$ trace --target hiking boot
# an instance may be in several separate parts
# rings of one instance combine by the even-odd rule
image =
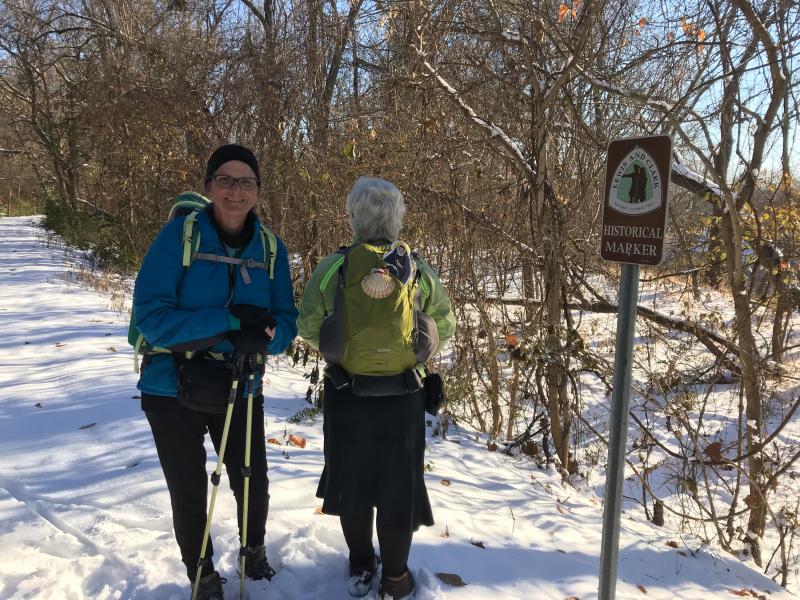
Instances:
[[[367,566],[350,564],[350,578],[348,584],[348,590],[351,596],[356,597],[364,597],[370,590],[372,581],[377,567],[374,558],[372,564]]]
[[[382,600],[412,600],[415,596],[415,582],[410,571],[407,571],[404,577],[399,580],[389,580],[386,576],[382,576],[379,588],[378,597]]]
[[[269,581],[277,572],[270,566],[265,553],[265,547],[261,545],[253,547],[247,547],[245,550],[245,576],[250,579],[255,580],[261,580],[265,579]]]
[[[214,571],[214,572],[201,578],[199,584],[196,599],[199,600],[224,600],[222,584],[228,581],[224,578],[221,578],[218,572]]]

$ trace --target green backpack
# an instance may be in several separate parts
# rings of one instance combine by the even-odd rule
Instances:
[[[168,215],[167,222],[186,215],[182,237],[183,243],[182,264],[185,271],[189,269],[194,260],[204,260],[238,265],[246,285],[251,282],[246,268],[261,268],[267,271],[270,279],[273,279],[275,261],[277,252],[277,243],[275,235],[262,224],[260,230],[264,260],[260,263],[253,260],[206,254],[197,252],[201,241],[201,235],[197,227],[197,217],[200,211],[206,208],[212,201],[197,192],[186,191],[176,197]],[[139,373],[139,356],[148,353],[166,353],[171,351],[151,345],[138,330],[134,313],[132,308],[128,332],[128,342],[134,349],[134,371]]]
[[[322,292],[338,270],[338,281],[332,314],[325,317],[321,326],[319,348],[327,363],[339,365],[350,375],[397,375],[420,366],[432,357],[438,344],[438,332],[434,320],[422,312],[421,280],[416,258],[410,260],[411,275],[398,280],[383,258],[402,244],[401,254],[406,252],[411,257],[407,244],[397,242],[393,245],[377,245],[366,243],[339,250],[341,257],[332,266],[321,282]]]

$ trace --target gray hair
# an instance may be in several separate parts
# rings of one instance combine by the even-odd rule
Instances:
[[[360,177],[347,195],[346,208],[351,228],[356,237],[365,240],[372,240],[383,239],[393,242],[398,239],[402,225],[402,219],[407,209],[401,192],[395,185],[381,178],[365,177]]]

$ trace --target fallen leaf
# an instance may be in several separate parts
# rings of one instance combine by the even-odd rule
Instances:
[[[449,486],[451,485],[451,481],[447,479],[443,479],[439,481],[441,482],[440,483],[445,486]]]
[[[646,589],[643,585],[639,584],[636,585],[637,589],[644,594],[647,594],[647,590]]]
[[[135,467],[139,464],[139,461],[137,461],[130,464],[126,465],[126,469],[129,469]]]
[[[641,17],[638,22],[639,28],[642,29],[646,26],[648,22],[647,18],[643,17]]]
[[[42,408],[42,406],[41,402],[37,402],[34,406],[38,408]]]
[[[135,395],[130,398],[134,399],[139,399],[142,397],[139,395]]]
[[[474,546],[482,549],[486,549],[484,542],[480,541],[475,541],[471,539],[470,538],[469,543]]]
[[[314,512],[314,514],[320,515],[324,515],[325,514],[322,510],[322,508],[321,506],[317,506]]]
[[[111,346],[106,349],[106,350],[110,352],[117,352],[117,349],[115,347]]]
[[[95,426],[96,424],[96,422],[95,422],[80,426],[79,429],[87,429]]]
[[[576,596],[569,596],[571,597],[567,597],[563,600],[581,600]]]
[[[562,22],[566,16],[570,9],[567,5],[563,3],[559,5],[558,12],[558,22]]]
[[[496,452],[497,450],[497,445],[495,442],[491,442],[488,446],[488,450],[491,452]]]
[[[462,587],[467,585],[462,579],[459,575],[450,573],[436,573],[436,577],[445,583],[451,586],[458,587]]]
[[[289,435],[288,439],[288,443],[297,447],[301,448],[305,448],[306,444],[306,439],[302,437],[294,435]]]
[[[556,505],[557,510],[562,514],[567,514],[568,512],[568,510],[560,505],[558,502]]]
[[[508,346],[512,348],[513,348],[519,345],[519,341],[518,337],[512,334],[506,334],[505,336],[505,340]]]
[[[666,542],[666,545],[673,548],[678,548],[679,546],[677,542],[672,540]]]
[[[721,446],[720,442],[713,442],[706,447],[703,452],[709,459],[712,463],[717,464],[723,462],[723,458],[721,452]]]
[[[62,347],[66,344],[60,342],[56,342],[58,343],[55,343],[55,347]]]
[[[738,590],[736,590],[728,588],[728,590],[731,594],[742,597],[749,597],[750,595],[748,591],[744,589]]]
[[[268,438],[267,441],[267,443],[279,445],[281,445],[281,442],[278,440],[274,438]]]

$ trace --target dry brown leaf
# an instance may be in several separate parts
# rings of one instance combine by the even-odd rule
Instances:
[[[647,594],[647,591],[645,587],[641,584],[637,584],[636,586],[638,590],[644,594]]]
[[[531,440],[530,440],[521,445],[521,451],[522,453],[528,456],[537,456],[539,453],[539,448],[537,443]]]
[[[706,447],[703,452],[709,459],[712,463],[717,464],[721,463],[723,459],[721,452],[721,446],[720,442],[713,442]]]
[[[513,348],[519,345],[519,341],[518,337],[512,334],[506,334],[505,336],[505,340],[507,344],[510,348]]]
[[[302,437],[294,435],[289,435],[288,439],[288,443],[292,445],[296,446],[300,448],[305,448],[306,444],[306,439]]]
[[[569,596],[571,597],[567,597],[563,600],[581,600],[576,596]]]
[[[744,589],[736,590],[728,588],[728,590],[731,594],[742,597],[749,597],[750,595],[748,591]]]
[[[442,479],[441,481],[440,479],[440,483],[445,486],[450,486],[452,482],[450,480],[446,479]]]
[[[322,515],[326,514],[322,511],[322,507],[321,506],[317,506],[315,509],[314,514],[318,515]]]
[[[666,542],[666,545],[673,548],[678,548],[679,546],[679,544],[675,541],[671,540]]]
[[[568,512],[568,510],[563,507],[558,503],[556,505],[557,510],[562,514],[567,514]]]
[[[436,573],[437,578],[451,586],[458,587],[462,587],[467,585],[462,579],[459,575],[451,573]]]
[[[274,438],[269,438],[265,441],[270,444],[281,445],[281,442],[278,440]]]
[[[558,22],[562,22],[570,10],[568,6],[567,5],[563,3],[559,5],[558,12]]]

